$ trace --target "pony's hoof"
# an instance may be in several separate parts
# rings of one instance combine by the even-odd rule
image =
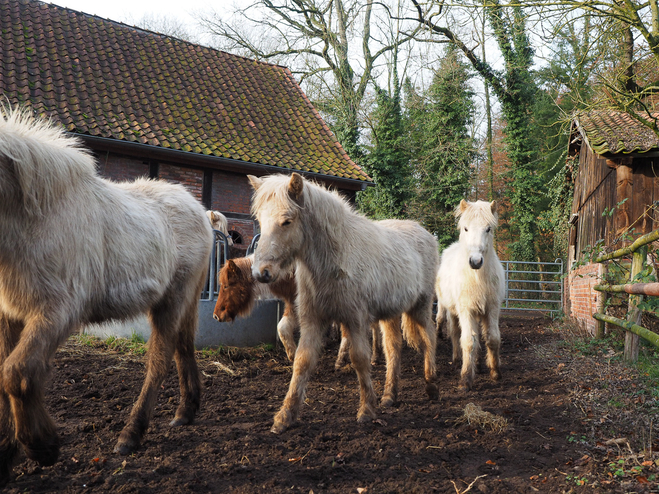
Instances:
[[[395,399],[393,397],[389,396],[384,396],[381,401],[380,406],[383,408],[388,408],[392,407],[395,403]]]
[[[277,435],[282,433],[286,431],[288,428],[287,426],[281,423],[274,423],[271,429],[270,428],[270,432]]]
[[[16,443],[7,441],[5,444],[0,444],[0,489],[2,489],[9,481],[11,477],[13,461],[18,452],[18,447]]]
[[[60,443],[57,434],[49,438],[43,438],[30,444],[23,444],[25,452],[27,457],[37,462],[42,466],[51,466],[55,464],[59,456]]]
[[[130,454],[136,451],[139,445],[139,439],[135,439],[133,435],[123,432],[120,436],[112,452],[125,456]]]
[[[499,381],[501,378],[501,373],[497,370],[491,370],[490,373],[490,378],[494,381]]]
[[[193,420],[191,420],[186,417],[176,417],[168,424],[172,427],[177,427],[191,424]]]
[[[433,383],[426,383],[426,392],[430,400],[435,401],[439,399],[439,393],[437,385]]]
[[[286,409],[281,409],[275,416],[273,425],[270,431],[275,434],[280,434],[287,430],[293,423],[294,419],[292,413]]]
[[[369,423],[373,420],[377,418],[375,412],[372,408],[368,407],[360,410],[359,411],[357,415],[357,422],[360,423]]]
[[[458,386],[458,391],[464,393],[466,393],[470,391],[471,390],[471,386],[470,384],[465,382],[461,382]]]
[[[114,448],[112,452],[125,456],[132,454],[137,448],[137,444],[130,444],[126,442],[118,441]]]

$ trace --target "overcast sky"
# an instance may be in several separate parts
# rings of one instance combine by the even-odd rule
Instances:
[[[190,32],[198,32],[194,15],[198,12],[207,12],[214,11],[220,13],[232,11],[232,6],[236,0],[95,0],[48,0],[49,3],[120,22],[131,24],[138,22],[146,16],[165,17],[175,19],[186,24]]]

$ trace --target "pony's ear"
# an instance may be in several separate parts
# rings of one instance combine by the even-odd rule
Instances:
[[[454,212],[455,217],[457,218],[461,216],[467,208],[468,206],[468,202],[463,199],[462,199],[459,204],[456,208]]]
[[[491,212],[494,214],[498,213],[497,212],[497,207],[498,205],[496,200],[495,200],[490,203]]]
[[[255,191],[263,184],[263,180],[255,176],[251,175],[247,175],[247,177],[251,185]]]
[[[302,176],[297,173],[293,173],[289,182],[288,189],[289,194],[294,201],[299,202],[302,197],[303,190],[304,186],[304,181]]]
[[[230,279],[235,279],[239,277],[241,273],[237,266],[233,260],[229,259],[226,264],[227,274],[227,278]]]

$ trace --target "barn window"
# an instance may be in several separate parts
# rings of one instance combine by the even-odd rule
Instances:
[[[243,244],[243,239],[242,235],[238,232],[233,230],[229,230],[229,232],[228,232],[231,237],[234,244]]]

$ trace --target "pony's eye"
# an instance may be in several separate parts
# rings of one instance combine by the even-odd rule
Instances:
[[[486,233],[490,233],[491,231],[491,227],[487,227],[486,232]]]
[[[468,230],[468,228],[466,227],[464,227],[464,231],[467,232]]]
[[[286,226],[290,224],[291,224],[291,220],[287,219],[288,220],[284,220],[281,224],[281,226]]]

